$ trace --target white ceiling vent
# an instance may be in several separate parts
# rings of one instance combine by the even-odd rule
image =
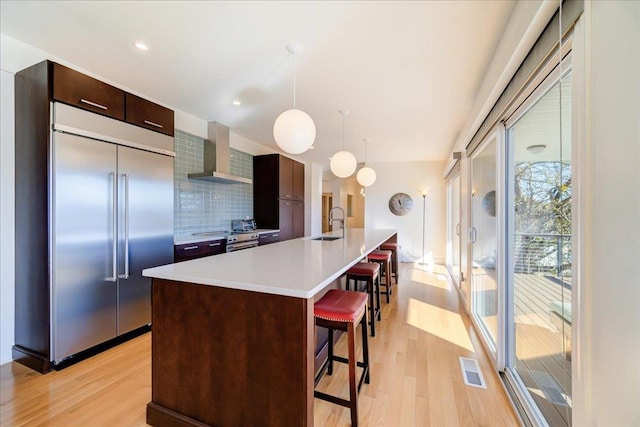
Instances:
[[[460,364],[464,381],[466,385],[486,389],[486,385],[478,364],[475,359],[459,357]]]

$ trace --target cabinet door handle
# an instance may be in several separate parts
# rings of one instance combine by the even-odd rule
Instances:
[[[215,243],[211,243],[210,242],[209,247],[219,246],[222,244],[219,242]]]
[[[275,234],[271,237],[279,237],[279,234]]]
[[[183,249],[184,251],[196,249],[199,247],[196,245],[194,246],[184,247]]]
[[[144,123],[150,125],[160,128],[163,128],[163,125],[147,120],[144,120]]]
[[[285,194],[284,197],[289,198],[291,198],[291,195],[289,194]]]
[[[291,205],[291,203],[289,202],[285,202],[285,205]]]
[[[105,106],[100,104],[98,104],[93,102],[85,99],[80,99],[80,102],[96,107],[101,109],[106,110],[109,108]]]

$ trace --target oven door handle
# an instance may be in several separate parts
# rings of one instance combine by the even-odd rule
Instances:
[[[226,252],[232,252],[244,249],[246,249],[258,246],[258,241],[254,240],[255,241],[247,241],[239,243],[229,244],[226,247]]]

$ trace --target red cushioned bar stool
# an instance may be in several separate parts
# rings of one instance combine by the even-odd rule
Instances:
[[[372,252],[367,256],[368,262],[375,262],[379,264],[381,268],[381,277],[385,278],[384,284],[385,288],[385,292],[380,292],[386,294],[387,303],[391,302],[390,301],[390,296],[392,292],[392,286],[390,272],[390,268],[392,252],[388,250],[377,250]],[[379,283],[382,284],[382,279]]]
[[[395,283],[398,284],[398,266],[399,268],[398,259],[398,243],[386,242],[380,246],[380,250],[390,250],[392,253],[392,261],[391,263],[392,275],[395,279]]]
[[[368,352],[366,308],[368,297],[366,293],[334,289],[331,289],[319,300],[314,305],[314,315],[316,325],[328,328],[329,335],[327,360],[323,364],[315,378],[315,384],[317,386],[326,369],[327,375],[333,375],[333,361],[349,364],[349,370],[350,399],[346,400],[341,398],[318,391],[314,391],[314,396],[323,400],[346,407],[350,409],[352,426],[358,426],[357,404],[358,394],[364,381],[367,385],[370,381],[369,368],[369,356]],[[347,331],[348,347],[348,359],[334,355],[333,342],[333,333],[335,329]],[[356,327],[359,323],[362,327],[362,345],[363,359],[362,363],[356,360]],[[356,386],[356,366],[364,368],[358,383]]]
[[[365,282],[368,295],[369,295],[369,324],[371,327],[371,336],[375,337],[375,320],[381,321],[381,314],[380,309],[381,305],[379,284],[380,280],[380,274],[379,276],[380,266],[376,263],[371,263],[359,262],[346,271],[346,290],[350,290],[350,282],[354,280],[354,290],[359,291],[361,290],[358,285],[359,282]]]

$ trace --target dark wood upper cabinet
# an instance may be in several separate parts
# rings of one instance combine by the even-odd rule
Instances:
[[[304,236],[304,164],[278,154],[270,154],[270,155],[254,156],[254,217],[259,228],[276,228],[280,230],[280,241]]]
[[[56,63],[50,63],[52,74],[52,99],[67,104],[110,117],[171,136],[174,136],[174,111],[129,93],[74,70]]]
[[[125,92],[122,90],[64,66],[53,62],[53,87],[52,96],[54,100],[68,104],[106,116],[121,120],[125,120]]]
[[[279,198],[281,199],[292,200],[294,188],[293,187],[293,179],[294,163],[298,163],[293,161],[293,160],[283,156],[279,156]]]
[[[305,192],[304,185],[304,179],[305,169],[304,164],[293,161],[293,199],[296,201],[304,201],[304,196]]]
[[[174,112],[171,110],[159,105],[129,93],[126,93],[125,100],[126,113],[125,116],[127,122],[152,130],[172,136],[174,133]]]

